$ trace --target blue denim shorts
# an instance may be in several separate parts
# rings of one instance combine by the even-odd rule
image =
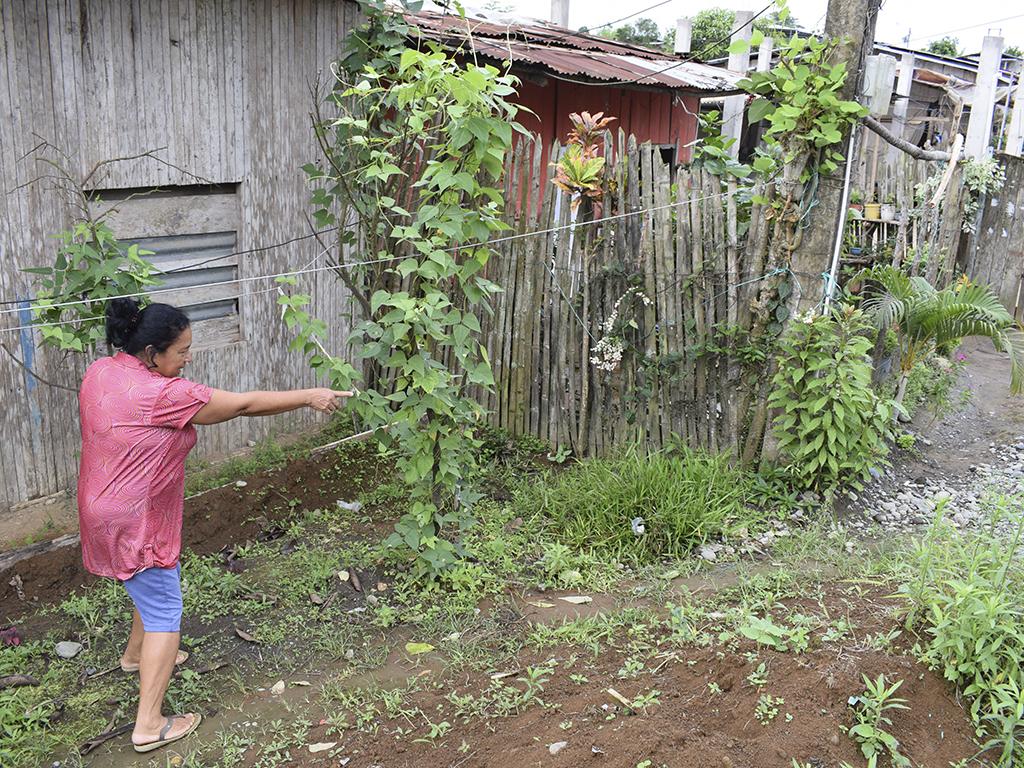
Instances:
[[[139,572],[123,583],[140,615],[145,632],[179,632],[183,608],[180,575],[180,564],[170,568],[152,567]]]

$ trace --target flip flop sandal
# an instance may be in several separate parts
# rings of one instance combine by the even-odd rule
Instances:
[[[181,650],[179,651],[175,662],[175,666],[179,666],[189,659],[189,652]],[[135,664],[127,665],[122,662],[121,667],[122,671],[129,673],[139,672],[139,665]]]
[[[182,739],[190,735],[197,729],[200,724],[202,719],[200,713],[194,713],[192,725],[184,732],[171,738],[167,738],[167,735],[173,726],[175,720],[184,716],[176,715],[166,717],[166,725],[162,728],[156,741],[134,746],[134,750],[138,753],[143,753],[150,752]]]

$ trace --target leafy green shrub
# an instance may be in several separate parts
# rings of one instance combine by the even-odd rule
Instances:
[[[954,399],[953,394],[959,379],[959,374],[964,366],[963,360],[952,361],[940,356],[930,356],[927,360],[919,361],[909,373],[902,405],[909,416],[913,416],[921,407],[926,407],[937,419],[955,411],[959,403]]]
[[[524,518],[540,514],[565,543],[576,548],[590,548],[643,559],[682,555],[710,537],[748,523],[757,515],[745,506],[751,482],[741,471],[731,467],[726,459],[680,448],[646,455],[633,448],[613,458],[584,460],[561,472],[547,476],[545,481],[525,484],[516,492],[514,504]]]
[[[403,44],[411,31],[400,13],[382,0],[360,0],[364,23],[348,36],[343,54],[331,69],[334,79],[314,120],[321,160],[303,167],[315,187],[311,198],[317,227],[338,229],[338,258],[345,244],[370,257],[369,263],[344,265],[337,271],[361,308],[349,341],[359,370],[347,361],[325,354],[321,339],[327,328],[325,321],[310,314],[311,296],[294,293],[280,298],[286,324],[298,332],[291,348],[305,352],[314,371],[327,377],[336,389],[362,389],[349,406],[372,431],[379,446],[394,452],[396,473],[409,485],[410,504],[386,541],[420,577],[434,579],[462,558],[462,535],[475,522],[465,481],[472,475],[479,446],[475,433],[485,411],[473,397],[495,386],[487,351],[480,342],[481,320],[499,286],[484,277],[484,268],[493,251],[485,244],[495,233],[510,228],[502,219],[504,161],[515,133],[528,133],[515,120],[515,77],[488,64],[461,57],[438,46],[407,47]],[[337,312],[351,311],[340,303]]]
[[[1024,571],[1015,559],[1024,519],[1019,520],[1016,535],[1011,541],[986,533],[970,535],[959,533],[944,521],[941,508],[926,539],[914,545],[909,567],[899,591],[908,603],[907,626],[924,634],[915,649],[923,662],[955,684],[971,702],[970,713],[980,733],[990,737],[986,747],[1000,749],[999,766],[1011,766],[1024,760],[1024,645],[1024,597]]]
[[[845,306],[831,316],[814,316],[792,323],[779,342],[779,363],[768,405],[780,411],[773,425],[781,457],[791,478],[802,488],[829,489],[847,483],[855,485],[867,477],[870,469],[884,462],[888,449],[886,444],[893,406],[874,392],[871,385],[871,339],[864,333],[870,328],[860,311]]]

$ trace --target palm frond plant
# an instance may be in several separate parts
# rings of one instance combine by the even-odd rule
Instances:
[[[1024,333],[990,287],[970,282],[966,277],[949,287],[937,289],[921,277],[910,276],[891,266],[880,266],[863,271],[859,277],[865,282],[863,307],[879,330],[891,328],[896,333],[900,358],[900,371],[895,400],[901,404],[909,375],[915,364],[934,352],[948,353],[967,337],[983,337],[991,340],[996,350],[1009,354],[1011,365],[1011,393],[1018,394],[1024,391]]]

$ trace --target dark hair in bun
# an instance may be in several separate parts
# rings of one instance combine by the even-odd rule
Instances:
[[[141,309],[138,300],[127,298],[118,298],[108,302],[106,308],[106,333],[108,343],[117,348],[134,355],[151,346],[157,352],[164,352],[191,323],[185,312],[169,304],[153,303]]]

